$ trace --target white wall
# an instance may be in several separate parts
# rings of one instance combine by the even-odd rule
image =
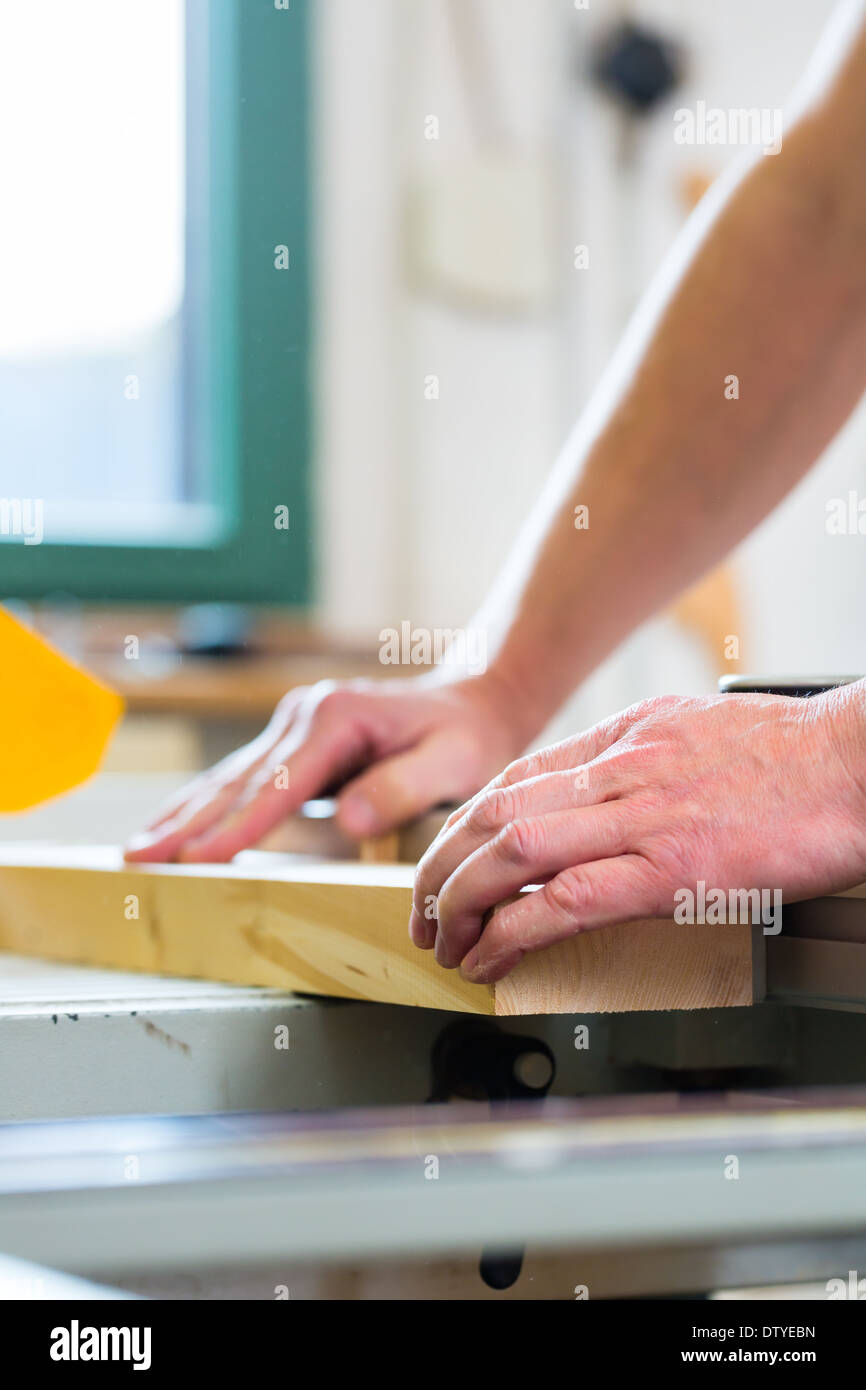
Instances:
[[[866,409],[862,405],[806,480],[738,552],[737,559],[746,619],[745,655],[750,668],[774,673],[866,673],[866,628],[857,603],[866,591],[866,537],[827,535],[825,525],[827,499],[846,495],[850,487],[866,497]],[[693,56],[686,85],[658,118],[641,163],[643,223],[641,275],[649,274],[677,225],[675,208],[653,192],[658,183],[668,182],[675,163],[723,167],[725,151],[710,147],[696,151],[673,143],[668,139],[673,108],[705,100],[709,106],[732,108],[759,106],[783,107],[837,6],[832,0],[728,0],[722,5],[705,0],[654,0],[636,7],[643,12],[690,25]],[[852,177],[861,177],[852,162]]]
[[[623,174],[624,123],[579,75],[587,64],[591,37],[629,6],[592,0],[589,12],[576,11],[571,0],[481,0],[478,7],[495,98],[474,118],[455,53],[444,0],[318,0],[319,189],[319,461],[322,615],[334,627],[373,641],[381,626],[402,620],[449,627],[470,617],[536,494],[569,425],[605,363],[630,308],[684,218],[678,182],[684,170],[721,168],[727,151],[682,148],[673,142],[673,110],[699,99],[727,107],[782,105],[833,6],[805,0],[646,0],[629,8],[684,40],[690,56],[686,84],[637,136],[633,144],[634,187]],[[552,300],[528,313],[492,313],[409,286],[406,199],[435,170],[475,155],[491,104],[494,130],[510,151],[555,168],[557,208],[550,240]],[[866,541],[824,534],[824,500],[854,486],[866,495],[866,420],[861,414],[813,476],[738,556],[747,622],[744,637],[747,664],[762,670],[866,668],[856,602],[866,577]],[[649,624],[589,683],[565,717],[564,726],[582,723],[655,690],[711,689],[718,672],[668,618]],[[590,245],[591,270],[575,272],[571,254],[577,241]],[[440,399],[425,400],[424,379],[431,372],[440,378]],[[440,121],[439,140],[426,141],[424,121],[432,112]]]

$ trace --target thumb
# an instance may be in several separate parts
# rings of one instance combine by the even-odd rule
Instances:
[[[462,801],[479,789],[470,776],[477,759],[468,756],[465,746],[451,734],[440,732],[425,739],[411,750],[377,762],[347,784],[337,799],[337,820],[342,829],[353,838],[360,838],[384,833],[445,802]]]

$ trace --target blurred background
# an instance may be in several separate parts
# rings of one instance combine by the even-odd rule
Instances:
[[[640,296],[702,191],[739,151],[674,141],[676,109],[783,107],[833,8],[832,0],[590,0],[89,0],[10,0],[0,12],[0,167],[5,207],[0,242],[0,597],[127,697],[129,712],[101,776],[62,802],[0,824],[1,835],[113,841],[131,832],[175,784],[256,732],[285,688],[325,676],[396,673],[377,661],[384,627],[452,628],[470,621]],[[634,636],[577,694],[545,737],[578,728],[655,691],[710,691],[721,673],[863,672],[864,538],[827,533],[827,502],[866,492],[866,414],[861,408],[805,483],[720,571]]]

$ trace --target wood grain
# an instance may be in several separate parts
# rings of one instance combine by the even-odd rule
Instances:
[[[413,875],[412,865],[329,862],[298,855],[247,852],[230,865],[126,866],[118,849],[0,846],[0,949],[21,954],[168,975],[277,987],[302,992],[482,1014],[582,1013],[743,1005],[753,1002],[751,932],[749,926],[680,926],[670,922],[635,923],[576,936],[568,942],[527,957],[511,976],[494,987],[469,984],[457,972],[440,969],[431,952],[417,951],[406,935]]]
[[[520,965],[495,987],[495,1013],[505,1016],[532,1013],[592,1013],[692,1009],[750,1004],[754,1001],[753,986],[751,928],[748,924],[713,925],[682,925],[666,920],[639,921],[581,934],[569,941],[524,958]]]
[[[394,831],[380,836],[368,838],[360,842],[359,858],[362,863],[395,863],[401,861],[400,840],[400,832]]]

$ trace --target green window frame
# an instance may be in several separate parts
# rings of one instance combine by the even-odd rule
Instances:
[[[278,8],[274,0],[186,0],[187,53],[204,49],[208,74],[205,131],[191,113],[187,123],[188,216],[205,220],[204,233],[191,240],[207,252],[187,259],[185,332],[196,351],[184,350],[185,435],[207,451],[225,534],[211,545],[118,545],[3,542],[0,546],[0,572],[4,596],[28,598],[66,592],[86,601],[149,602],[220,601],[305,606],[310,600],[311,548],[309,469],[310,423],[308,60],[309,0],[290,0],[289,8]],[[277,270],[275,247],[289,248],[289,269]],[[276,508],[289,507],[289,528],[275,526]],[[202,178],[202,141],[208,144],[207,177]]]

